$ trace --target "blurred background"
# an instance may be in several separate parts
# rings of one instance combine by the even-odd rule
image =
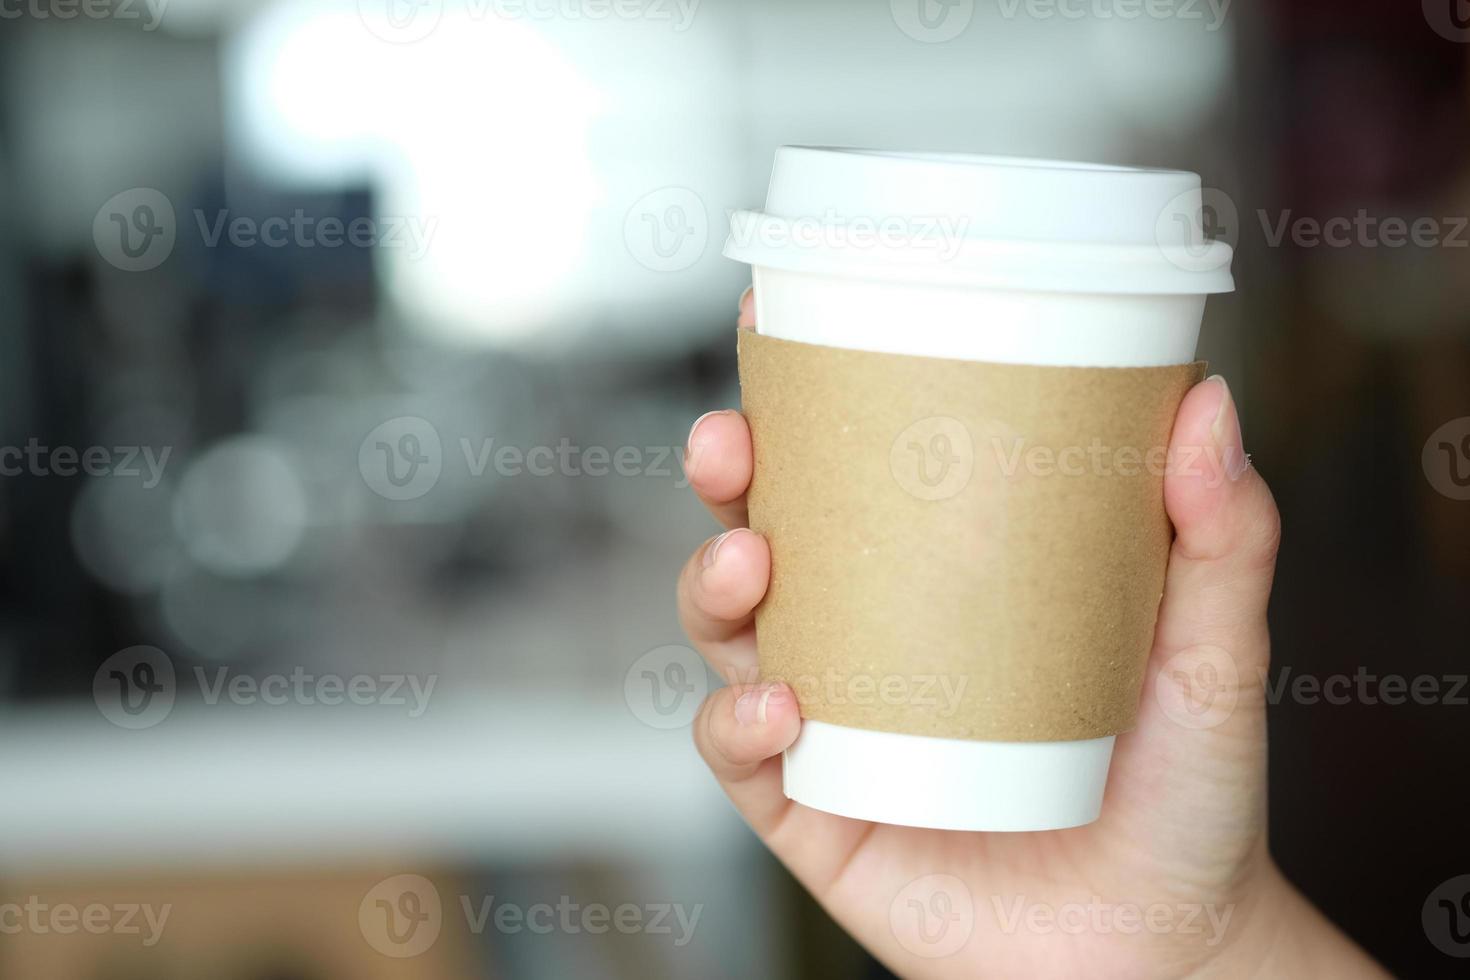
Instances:
[[[1193,169],[1206,179],[1206,226],[1235,245],[1238,293],[1210,300],[1201,353],[1233,381],[1251,450],[1284,511],[1285,538],[1273,608],[1274,676],[1437,678],[1434,703],[1284,698],[1272,706],[1271,830],[1277,859],[1315,902],[1399,975],[1454,976],[1470,944],[1420,921],[1427,897],[1470,867],[1465,841],[1466,603],[1470,569],[1470,17],[1452,0],[1411,3],[1055,3],[1021,0],[2,0],[0,31],[0,903],[18,916],[70,908],[83,927],[4,929],[0,976],[86,978],[885,976],[763,853],[694,756],[687,723],[713,679],[684,644],[671,599],[676,569],[714,526],[682,483],[681,446],[696,415],[737,404],[732,323],[748,270],[719,256],[731,209],[760,203],[775,146],[798,143],[999,153]],[[562,910],[574,924],[591,908],[637,927],[536,929]]]

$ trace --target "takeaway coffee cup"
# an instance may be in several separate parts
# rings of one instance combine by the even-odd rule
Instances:
[[[1233,290],[1228,245],[1207,240],[1202,232],[1200,179],[1192,173],[1001,157],[790,146],[778,149],[765,209],[734,213],[725,255],[752,265],[758,334],[786,341],[869,352],[1015,365],[1093,368],[1152,368],[1193,362],[1206,295]],[[998,741],[857,728],[809,718],[784,759],[785,795],[820,810],[879,822],[945,829],[1019,831],[1055,829],[1091,823],[1099,814],[1115,736],[1056,741]],[[781,574],[780,538],[773,540],[773,575]]]

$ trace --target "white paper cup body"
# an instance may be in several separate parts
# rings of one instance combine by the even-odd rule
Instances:
[[[871,351],[1007,363],[1094,367],[1181,365],[1193,361],[1207,293],[1230,291],[1229,248],[1203,239],[1199,179],[1192,174],[1001,158],[782,147],[778,152],[766,212],[737,214],[726,254],[752,264],[758,332],[781,339]],[[856,729],[808,719],[783,761],[786,796],[823,811],[886,823],[955,830],[1038,831],[1088,824],[1099,816],[1115,738],[1058,742],[1003,742],[931,737]],[[886,225],[894,235],[857,235]]]

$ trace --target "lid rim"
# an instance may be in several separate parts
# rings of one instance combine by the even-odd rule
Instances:
[[[778,147],[778,152],[787,151],[888,160],[899,163],[1005,167],[1015,169],[1094,173],[1122,177],[1150,177],[1169,176],[1199,179],[1199,175],[1191,171],[1173,168],[1145,167],[1074,160],[973,153],[962,151],[899,151],[865,147],[807,144],[785,144]]]
[[[747,264],[807,274],[906,280],[932,284],[1061,292],[1141,294],[1218,294],[1235,290],[1230,268],[1233,252],[1228,243],[1213,241],[1196,246],[1137,243],[964,237],[950,243],[954,247],[947,256],[934,247],[913,248],[910,241],[835,244],[831,242],[805,244],[752,241],[764,229],[789,229],[792,221],[760,212],[738,211],[731,214],[731,232],[721,252],[727,257]]]

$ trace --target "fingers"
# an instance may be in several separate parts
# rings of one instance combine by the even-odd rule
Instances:
[[[731,685],[716,692],[705,701],[693,726],[698,750],[729,797],[757,833],[764,835],[779,823],[790,804],[782,792],[780,755],[796,738],[801,725],[795,694],[784,684]]]
[[[749,529],[733,529],[706,542],[686,563],[678,581],[678,605],[681,622],[693,644],[727,683],[754,682],[757,672],[753,618],[753,610],[765,593],[769,582],[770,556],[765,539]]]
[[[691,486],[717,519],[727,527],[741,527],[749,524],[745,496],[753,471],[753,454],[749,429],[743,416],[731,409],[708,412],[694,422],[686,442],[685,472]],[[752,289],[748,287],[739,300],[739,328],[749,328],[754,326],[754,298]]]
[[[738,316],[737,325],[738,329],[752,329],[756,326],[754,296],[753,287],[747,287],[740,297],[738,305]]]
[[[722,410],[703,414],[692,426],[686,446],[685,472],[692,488],[718,521],[727,527],[742,527],[748,523],[745,494],[751,479],[753,468],[753,453],[749,429],[743,416],[732,410]]]
[[[785,684],[769,683],[726,687],[708,697],[694,723],[695,744],[719,782],[749,825],[803,884],[821,899],[829,893],[865,842],[869,841],[875,825],[819,811],[788,800],[783,793],[780,753],[793,744],[801,725],[795,693]]]
[[[740,413],[725,411],[704,415],[691,429],[686,465],[691,485],[717,518],[733,529],[703,545],[684,567],[679,584],[679,614],[694,644],[731,685],[708,697],[693,725],[699,751],[743,817],[799,879],[819,897],[831,886],[869,836],[874,825],[818,811],[787,800],[782,789],[780,754],[795,741],[801,726],[795,694],[784,683],[759,684],[752,612],[769,585],[770,557],[764,538],[747,528],[745,497],[754,465],[749,429]],[[748,287],[739,300],[738,328],[753,329],[755,322],[754,295]]]

